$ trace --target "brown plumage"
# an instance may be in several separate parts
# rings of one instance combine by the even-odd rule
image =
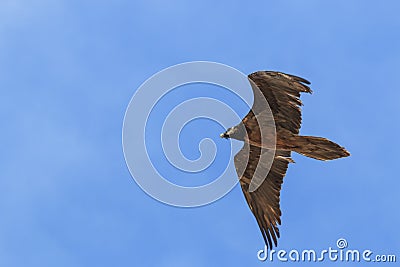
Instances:
[[[268,249],[274,245],[277,246],[277,240],[280,236],[278,227],[281,223],[280,196],[280,189],[289,164],[294,161],[291,158],[291,152],[294,151],[308,157],[320,160],[330,160],[350,156],[349,152],[339,145],[322,137],[300,136],[299,131],[301,124],[300,93],[312,93],[307,80],[293,75],[269,71],[259,71],[248,75],[249,80],[255,84],[264,96],[259,96],[259,91],[253,87],[254,97],[253,107],[240,124],[227,130],[221,137],[238,139],[244,141],[244,145],[234,159],[236,169],[240,178],[240,183],[246,200],[259,226]],[[273,119],[276,134],[272,136],[271,131],[263,130],[263,135],[274,140],[275,152],[272,163],[268,165],[266,162],[259,162],[259,159],[271,152],[270,142],[261,142],[261,134],[259,124],[260,118],[264,118],[267,122],[269,110],[263,97],[267,100]],[[248,189],[253,178],[263,182],[253,191]],[[261,172],[255,172],[256,168],[260,168]],[[264,178],[255,176],[264,174]]]

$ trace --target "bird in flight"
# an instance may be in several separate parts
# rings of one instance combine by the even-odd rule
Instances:
[[[278,225],[281,225],[280,194],[281,186],[289,164],[294,162],[291,158],[291,152],[293,151],[305,156],[319,160],[325,161],[349,156],[350,154],[345,148],[325,138],[299,135],[299,130],[301,126],[301,107],[300,93],[313,93],[308,86],[310,82],[300,77],[279,72],[269,71],[259,71],[249,75],[248,78],[253,87],[254,103],[251,110],[244,118],[240,124],[230,128],[220,136],[224,138],[231,138],[244,141],[244,146],[234,157],[235,167],[240,179],[240,184],[246,200],[259,226],[267,248],[272,249],[273,245],[277,247],[277,240],[280,236]],[[260,120],[267,121],[266,125],[272,121],[266,114],[271,114],[273,119],[272,127],[260,127]],[[272,151],[273,153],[270,162],[262,159]],[[251,186],[252,179],[259,179],[255,189]],[[263,143],[262,138],[268,141]],[[258,88],[256,91],[254,85]]]

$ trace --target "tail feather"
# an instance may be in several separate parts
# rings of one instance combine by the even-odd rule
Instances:
[[[343,147],[325,138],[320,137],[308,136],[294,136],[294,146],[293,150],[298,153],[308,157],[320,160],[331,160],[339,158],[344,157],[350,156],[350,153]]]

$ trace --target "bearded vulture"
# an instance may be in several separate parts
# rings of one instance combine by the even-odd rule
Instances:
[[[258,90],[253,87],[254,103],[251,110],[244,118],[241,123],[228,129],[220,137],[231,138],[244,141],[244,146],[234,157],[235,167],[240,179],[240,184],[246,200],[259,226],[265,243],[268,249],[272,249],[273,245],[277,247],[277,240],[280,236],[278,225],[281,225],[280,194],[281,186],[289,164],[292,162],[291,153],[293,151],[305,156],[319,160],[326,161],[349,156],[350,154],[345,148],[325,138],[299,135],[299,131],[301,124],[300,93],[313,93],[308,86],[310,82],[302,78],[280,72],[268,71],[259,71],[248,75],[249,82],[256,86]],[[262,129],[259,125],[259,117],[267,111],[272,114],[275,129],[274,134],[274,152],[271,162],[268,167],[266,162],[259,162],[261,157],[272,150],[267,146],[263,145],[261,141]],[[266,169],[260,183],[255,190],[249,190],[250,183],[254,177],[257,166]],[[263,106],[261,98],[267,99]]]

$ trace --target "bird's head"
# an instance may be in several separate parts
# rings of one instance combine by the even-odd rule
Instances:
[[[225,133],[220,134],[220,137],[223,138],[228,139],[226,138],[231,138],[239,140],[243,140],[244,139],[245,131],[242,130],[243,127],[235,126],[227,129]]]

